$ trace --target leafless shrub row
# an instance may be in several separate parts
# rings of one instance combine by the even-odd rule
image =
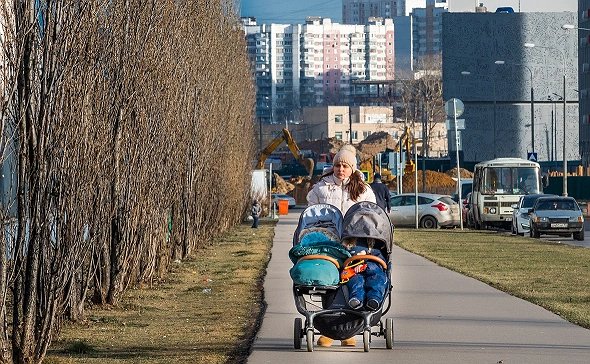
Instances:
[[[0,363],[40,363],[63,318],[80,319],[88,302],[116,305],[127,287],[160,278],[172,260],[183,259],[240,219],[248,201],[249,174],[254,147],[252,122],[254,92],[240,29],[230,0],[44,0],[11,0],[0,3],[1,85],[2,90],[0,144],[2,175],[0,179],[1,216],[5,226],[0,235]]]

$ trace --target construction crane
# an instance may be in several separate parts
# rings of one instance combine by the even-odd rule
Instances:
[[[311,178],[314,170],[314,163],[313,159],[309,158],[304,158],[301,154],[300,150],[288,129],[283,128],[281,134],[274,139],[261,151],[259,155],[257,164],[255,169],[263,169],[265,161],[272,152],[284,141],[293,155],[305,168]]]

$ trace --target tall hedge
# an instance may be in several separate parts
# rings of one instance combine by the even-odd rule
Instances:
[[[62,319],[76,320],[83,316],[86,302],[116,305],[127,288],[141,282],[157,279],[166,273],[169,261],[185,258],[203,244],[215,244],[215,237],[239,221],[248,202],[251,164],[255,147],[253,124],[254,90],[242,31],[231,0],[10,0],[0,3],[1,85],[2,91],[0,145],[2,168],[1,211],[4,228],[0,238],[0,363],[40,363]]]

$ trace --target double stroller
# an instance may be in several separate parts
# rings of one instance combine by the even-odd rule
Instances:
[[[311,352],[314,348],[314,334],[320,334],[336,340],[342,340],[359,335],[363,336],[364,351],[369,352],[372,336],[384,337],[387,349],[393,349],[393,318],[381,320],[391,307],[391,252],[393,241],[394,229],[385,211],[373,202],[359,202],[351,207],[343,218],[339,209],[329,204],[318,204],[307,207],[302,213],[293,237],[293,246],[289,252],[289,256],[294,265],[289,272],[293,281],[293,293],[296,307],[299,313],[305,316],[305,323],[299,316],[294,320],[294,348],[300,350],[304,336],[307,344],[307,351]],[[342,243],[348,239],[371,239],[374,243],[374,249],[378,249],[384,259],[380,260],[380,264],[384,269],[386,278],[384,295],[377,307],[368,308],[364,307],[353,309],[349,304],[349,287],[344,283],[346,274],[351,272],[351,268],[365,261],[359,261],[368,255],[351,255]]]

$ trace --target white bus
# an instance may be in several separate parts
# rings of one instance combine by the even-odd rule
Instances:
[[[520,197],[526,194],[542,193],[542,189],[547,180],[541,178],[540,167],[538,163],[518,158],[499,158],[479,163],[475,165],[474,171],[472,191],[470,202],[472,219],[476,229],[485,229],[489,226],[508,228],[511,224],[513,210],[511,206],[519,201]]]

